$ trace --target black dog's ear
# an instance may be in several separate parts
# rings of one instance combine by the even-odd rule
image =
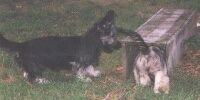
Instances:
[[[97,28],[98,30],[102,28],[103,26],[108,24],[109,23],[113,24],[114,22],[115,17],[116,15],[114,11],[115,10],[109,10],[104,17],[100,20],[98,20],[100,21],[95,24],[97,24]]]
[[[107,23],[105,22],[110,22],[114,21],[114,19],[116,15],[114,11],[115,10],[109,10],[106,14],[102,19],[100,23],[103,24]]]
[[[110,18],[109,17],[112,19],[116,16],[116,12],[115,14],[114,10],[109,10],[106,15],[106,17]]]
[[[113,21],[116,15],[114,11],[115,10],[109,10],[106,14],[104,18],[102,18],[106,21]]]

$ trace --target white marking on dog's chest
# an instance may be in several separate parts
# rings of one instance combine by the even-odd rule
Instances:
[[[23,77],[27,79],[28,77],[28,73],[27,72],[23,72]]]

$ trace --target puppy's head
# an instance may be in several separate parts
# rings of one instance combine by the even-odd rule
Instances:
[[[116,29],[114,21],[115,23],[115,17],[116,15],[114,11],[113,10],[109,10],[111,11],[108,11],[106,15],[102,18],[97,25],[97,32],[99,33],[101,41],[103,45],[103,48],[105,52],[109,52],[108,53],[113,51],[113,49],[117,49],[120,48],[120,43],[117,41],[116,36]]]

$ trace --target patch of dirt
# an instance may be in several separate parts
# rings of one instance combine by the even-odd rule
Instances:
[[[103,75],[104,79],[101,81],[103,84],[114,83],[121,83],[125,80],[123,80],[123,75],[122,75],[124,71],[124,68],[122,66],[118,65],[115,67],[110,71],[105,72]]]
[[[127,93],[133,93],[134,96],[135,86],[133,83],[131,86],[131,89],[120,88],[116,88],[109,91],[103,96],[97,95],[94,93],[90,91],[85,91],[85,95],[86,95],[88,100],[126,100],[126,97]],[[123,74],[125,70],[123,69],[125,68],[120,65],[118,65],[112,69],[107,71],[103,73],[101,78],[98,82],[98,84],[100,84],[104,86],[105,84],[105,88],[108,84],[120,84],[124,82],[124,79],[122,74]]]
[[[126,100],[125,97],[125,92],[127,91],[123,90],[119,90],[121,89],[117,90],[114,90],[108,93],[104,99],[102,100]]]
[[[125,71],[124,67],[120,65],[117,65],[117,66],[112,69],[112,70],[105,73],[104,75],[104,79],[101,80],[101,83],[106,84],[104,85],[109,84],[113,84],[111,83],[119,84],[124,82],[124,79],[123,74]],[[125,96],[127,92],[127,91],[126,89],[118,88],[120,89],[115,89],[111,91],[108,92],[103,99],[100,100],[126,100],[126,96]],[[135,89],[135,85],[133,83],[131,87],[133,88],[130,90],[127,90],[129,91],[131,91],[131,93],[134,93]]]
[[[114,3],[116,1],[114,0],[89,0],[92,2],[99,5],[104,6],[110,5]]]
[[[184,55],[183,56],[182,64],[177,67],[177,70],[179,70],[188,74],[196,76],[200,76],[200,50],[196,50],[188,49]]]
[[[13,76],[9,74],[6,73],[0,76],[0,82],[5,84],[9,84],[14,82],[15,80]]]

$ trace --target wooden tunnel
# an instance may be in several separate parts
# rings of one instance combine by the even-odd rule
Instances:
[[[140,34],[146,43],[148,43],[160,46],[165,50],[167,57],[167,66],[172,70],[174,65],[175,66],[180,63],[181,58],[184,51],[184,42],[190,37],[196,33],[197,17],[196,11],[189,10],[183,9],[171,9],[163,8],[161,9],[138,28],[137,27],[136,32]],[[134,56],[138,54],[134,54],[134,41],[128,36],[124,37],[121,41],[122,45],[122,64],[125,68],[126,70],[125,74],[125,78],[128,79],[132,78],[133,71],[132,69],[130,70],[129,68],[133,67]]]

